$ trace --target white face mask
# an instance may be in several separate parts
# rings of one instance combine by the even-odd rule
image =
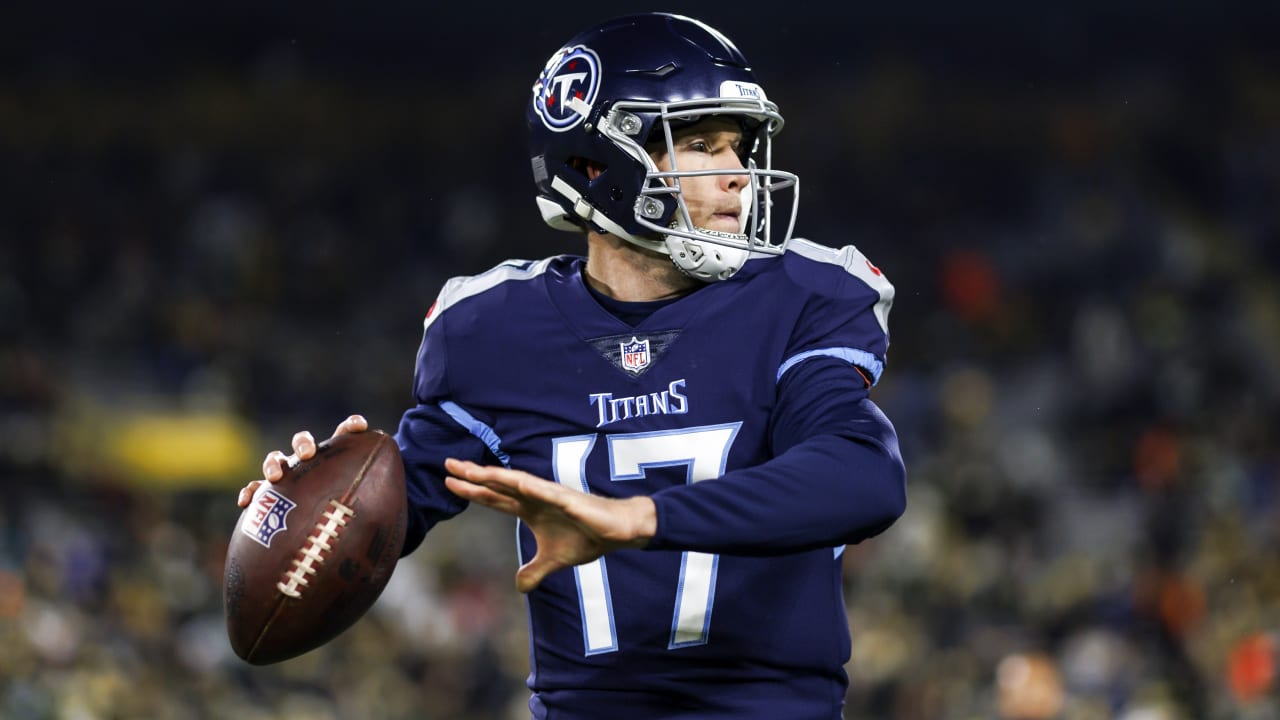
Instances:
[[[793,230],[798,199],[798,179],[794,174],[771,169],[771,136],[781,128],[781,118],[760,91],[761,99],[720,98],[713,101],[704,100],[663,103],[619,102],[599,131],[649,168],[635,211],[635,222],[662,236],[658,240],[622,233],[622,237],[636,244],[669,254],[677,268],[694,278],[708,282],[726,279],[736,273],[754,253],[777,255],[783,252]],[[658,111],[668,157],[676,156],[671,123],[693,121],[712,115],[724,117],[743,116],[766,124],[759,137],[760,146],[758,156],[765,167],[758,167],[754,152],[742,168],[715,170],[659,170],[643,147],[623,130],[627,113],[631,109]],[[747,176],[749,182],[741,189],[738,233],[730,233],[694,226],[678,183],[680,179],[717,175]],[[678,203],[671,223],[664,228],[652,221],[662,214],[659,203]],[[773,217],[774,193],[788,191],[791,197],[781,218]],[[772,232],[780,219],[782,223],[778,233]]]

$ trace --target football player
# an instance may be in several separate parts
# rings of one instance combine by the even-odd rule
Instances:
[[[905,509],[905,471],[893,426],[868,396],[884,369],[893,286],[861,252],[792,238],[798,179],[771,166],[771,145],[784,120],[734,43],[703,22],[677,15],[648,13],[614,19],[573,37],[551,57],[532,87],[527,116],[538,208],[550,226],[585,234],[587,254],[514,261],[446,283],[427,316],[413,383],[414,405],[403,415],[396,437],[406,465],[411,520],[403,553],[413,552],[434,525],[477,503],[517,518],[518,589],[527,594],[531,635],[530,706],[534,719],[841,718],[851,640],[841,588],[842,550],[888,528]],[[293,438],[295,460],[315,453],[315,438],[305,430]],[[279,480],[284,454],[276,450],[264,460],[265,480]],[[338,432],[363,431],[368,423],[358,414],[339,424]]]

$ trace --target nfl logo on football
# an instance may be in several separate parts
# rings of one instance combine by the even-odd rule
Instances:
[[[244,533],[264,547],[269,547],[273,536],[280,531],[287,529],[286,516],[296,506],[295,502],[273,490],[269,489],[255,497],[245,514],[241,529]]]
[[[640,340],[634,336],[630,341],[620,344],[623,368],[634,373],[638,373],[649,365],[651,359],[648,339]]]

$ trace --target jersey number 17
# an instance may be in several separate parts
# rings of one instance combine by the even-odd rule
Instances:
[[[609,454],[610,481],[641,480],[648,468],[686,466],[688,483],[720,477],[724,472],[730,448],[742,423],[731,423],[665,431],[604,435]],[[675,598],[669,649],[706,644],[711,619],[719,555],[687,551],[682,556]],[[602,557],[574,568],[582,618],[585,653],[589,655],[616,651],[618,647],[606,560]],[[584,492],[589,492],[586,476],[586,461],[599,437],[593,434],[553,439],[553,465],[555,481]]]

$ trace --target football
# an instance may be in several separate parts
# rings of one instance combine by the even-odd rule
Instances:
[[[311,651],[345,631],[369,609],[389,581],[402,548],[406,529],[407,506],[403,464],[395,439],[380,430],[337,435],[319,443],[314,457],[286,469],[280,482],[262,482],[234,528],[225,561],[223,592],[227,630],[232,647],[239,657],[255,666],[276,663]]]

